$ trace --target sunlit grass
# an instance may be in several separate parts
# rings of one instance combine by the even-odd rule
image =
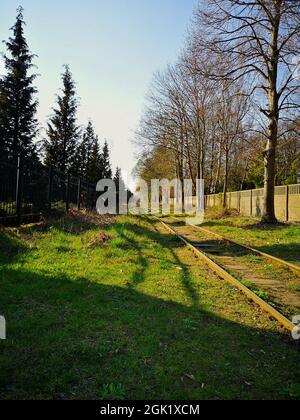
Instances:
[[[274,226],[260,225],[259,219],[244,217],[225,217],[227,218],[207,219],[206,220],[203,226],[208,228],[215,232],[225,236],[240,243],[247,244],[275,256],[300,265],[300,225],[285,225],[283,224]]]
[[[200,264],[191,251],[181,245],[177,239],[167,234],[159,224],[146,218],[119,217],[103,225],[67,217],[44,225],[0,231],[0,313],[6,317],[8,328],[8,340],[0,342],[0,398],[95,399],[107,398],[116,399],[195,399],[290,398],[289,389],[297,389],[299,356],[295,347],[279,334],[279,327],[235,289],[222,281]]]

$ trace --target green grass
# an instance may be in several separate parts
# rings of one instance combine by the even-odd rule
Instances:
[[[0,313],[7,318],[7,341],[0,341],[0,399],[7,399],[267,399],[296,398],[300,380],[298,370],[300,359],[297,347],[281,334],[278,325],[251,303],[234,288],[213,275],[202,266],[189,249],[180,245],[177,240],[152,221],[130,217],[117,217],[113,223],[102,226],[96,223],[66,217],[60,221],[34,227],[0,231]]]
[[[300,225],[284,225],[284,224],[275,226],[261,225],[259,223],[259,219],[244,217],[228,217],[221,219],[207,219],[203,226],[206,227],[215,232],[228,237],[230,239],[255,247],[259,250],[270,254],[296,264],[300,265]]]

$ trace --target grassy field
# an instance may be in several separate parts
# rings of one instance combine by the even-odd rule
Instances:
[[[258,219],[246,217],[230,217],[213,219],[208,216],[203,226],[208,228],[213,231],[241,243],[256,247],[257,249],[296,264],[300,265],[300,225],[283,225],[271,226],[261,225]]]
[[[242,283],[288,318],[291,319],[300,313],[300,276],[289,269],[281,266],[253,252],[244,249],[238,245],[228,244],[225,240],[223,243],[216,239],[213,233],[206,229],[205,232],[195,226],[187,226],[183,217],[164,217],[164,221],[174,229],[178,233],[189,241],[202,247],[207,256],[218,264]],[[207,249],[206,244],[210,244]]]
[[[0,399],[47,399],[286,399],[299,397],[299,351],[277,325],[235,289],[207,271],[190,251],[153,221],[131,217],[120,217],[99,223],[97,218],[84,218],[74,215],[38,226],[0,231],[0,313],[7,318],[7,341],[0,341]]]

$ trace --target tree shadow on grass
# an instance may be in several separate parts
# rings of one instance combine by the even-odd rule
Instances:
[[[277,243],[271,244],[259,245],[251,243],[251,239],[246,242],[248,243],[246,244],[255,248],[260,251],[267,253],[274,256],[285,260],[294,262],[298,264],[300,263],[300,238],[298,242],[293,242],[287,243],[281,242],[277,240]],[[202,226],[207,227],[223,227],[227,226],[237,228],[244,232],[257,230],[255,231],[263,232],[267,235],[270,235],[269,242],[272,241],[271,235],[275,236],[285,231],[289,232],[290,226],[285,224],[272,226],[268,225],[255,224],[246,226],[237,226],[236,224],[228,222],[226,225],[224,223],[216,221],[210,221],[212,222],[207,222]],[[240,240],[240,242],[237,238],[235,242],[246,243],[245,241]]]
[[[29,248],[27,244],[18,237],[16,233],[10,230],[4,229],[0,231],[0,265],[3,264],[11,263],[17,259],[22,259],[27,252],[29,252]]]
[[[257,329],[229,321],[205,310],[193,286],[185,282],[191,277],[187,266],[177,259],[176,248],[182,246],[176,238],[134,223],[124,224],[116,222],[116,229],[120,231],[125,241],[138,252],[137,262],[140,266],[133,279],[133,287],[123,288],[100,285],[78,278],[48,276],[19,269],[18,271],[3,267],[0,276],[1,287],[0,307],[8,322],[8,340],[0,343],[0,398],[99,399],[104,385],[111,384],[117,389],[122,388],[127,399],[267,399],[288,397],[286,390],[289,385],[300,381],[296,367],[300,363],[299,355],[272,332]],[[134,287],[144,281],[149,259],[140,242],[125,232],[131,231],[168,249],[169,260],[183,268],[181,281],[195,305],[189,307],[170,301],[165,301],[137,292]],[[156,222],[151,221],[153,229]]]
[[[165,250],[168,250],[169,257],[168,262],[174,263],[174,270],[180,270],[181,274],[180,275],[181,282],[185,290],[193,305],[198,305],[198,296],[196,288],[193,285],[192,276],[188,266],[181,261],[176,252],[176,248],[182,247],[184,246],[180,240],[166,232],[165,234],[161,233],[156,226],[158,221],[148,218],[140,218],[153,228],[150,229],[144,225],[129,223],[118,225],[117,220],[114,227],[120,237],[136,250],[137,254],[137,265],[140,267],[133,273],[130,285],[131,287],[135,287],[140,283],[144,282],[146,271],[149,267],[149,257],[146,253],[142,243],[126,233],[127,232],[133,233],[141,238],[147,237],[147,241],[149,241],[160,244]]]
[[[272,399],[289,397],[285,390],[298,380],[299,355],[294,348],[284,343],[280,337],[266,330],[259,330],[221,318],[201,307],[188,307],[172,301],[165,301],[140,293],[133,289],[114,287],[92,283],[85,280],[71,279],[62,275],[58,277],[42,275],[23,270],[12,270],[6,269],[1,271],[1,284],[0,307],[7,320],[7,340],[0,342],[0,399],[100,399],[104,384],[112,384],[112,389],[121,388],[125,398],[136,399]]]
[[[181,261],[176,252],[176,248],[186,246],[175,236],[171,236],[172,240],[171,246],[169,245],[169,250],[172,258],[175,263],[182,271],[181,276],[181,282],[187,294],[192,302],[196,307],[199,303],[198,294],[196,289],[193,285],[192,276],[188,266]],[[157,228],[157,223],[151,219],[149,222],[155,230],[160,236],[165,236]],[[170,238],[170,234],[165,234],[169,236]]]
[[[67,234],[77,235],[79,236],[90,230],[99,229],[105,230],[114,223],[115,217],[116,216],[106,215],[101,216],[94,212],[87,213],[78,211],[71,211],[67,214],[65,214],[55,217],[49,217],[44,221],[40,223],[29,225],[24,225],[19,227],[20,232],[24,234],[30,234],[39,232],[44,233],[48,232],[53,229],[60,231]]]
[[[287,261],[296,263],[296,264],[300,265],[300,244],[299,242],[295,243],[296,242],[292,243],[285,244],[281,243],[269,245],[257,246],[254,247],[258,250]]]
[[[118,233],[119,237],[123,239],[126,243],[136,251],[137,255],[137,263],[138,269],[132,274],[131,279],[129,286],[133,288],[144,282],[145,278],[146,271],[149,266],[148,260],[143,251],[143,249],[139,242],[132,237],[127,234],[127,231],[137,231],[136,226],[131,224],[121,225],[115,224],[114,227],[115,231]]]

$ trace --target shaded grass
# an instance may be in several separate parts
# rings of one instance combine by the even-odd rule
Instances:
[[[203,248],[208,244],[208,249],[205,251],[209,257],[238,279],[260,297],[276,308],[287,317],[291,319],[299,312],[300,304],[299,288],[300,286],[300,276],[289,269],[278,265],[263,257],[246,250],[239,246],[218,240],[208,231],[204,232],[196,227],[185,226],[184,219],[171,217],[163,219],[197,247],[200,243]],[[209,252],[212,248],[212,253]]]
[[[0,398],[5,399],[11,398],[80,399],[120,398],[136,399],[270,399],[296,397],[288,390],[294,390],[300,381],[297,367],[300,360],[298,350],[280,336],[278,325],[234,289],[207,271],[187,248],[181,246],[177,239],[167,234],[155,222],[131,217],[118,217],[112,224],[80,226],[72,220],[65,219],[42,228],[30,227],[0,232],[0,312],[7,318],[8,340],[0,342]],[[94,247],[88,246],[101,230],[112,238]]]

